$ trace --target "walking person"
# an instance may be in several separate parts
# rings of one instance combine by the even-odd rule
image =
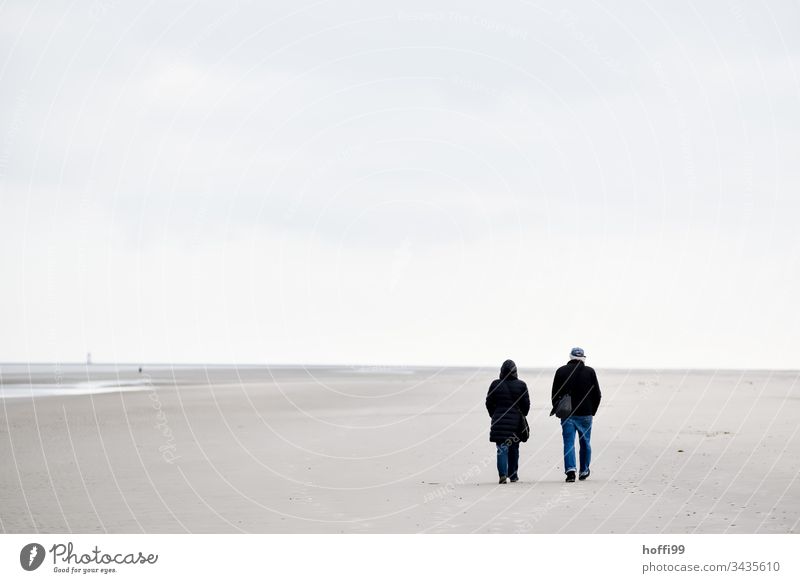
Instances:
[[[580,447],[578,479],[582,481],[589,477],[591,457],[591,437],[593,418],[596,414],[601,401],[601,391],[595,370],[585,364],[586,357],[583,348],[576,347],[571,350],[569,362],[555,372],[551,396],[553,408],[550,415],[557,415],[561,420],[563,443],[563,451],[566,482],[575,482],[576,473],[575,452],[575,437],[577,433]]]
[[[529,430],[526,418],[530,409],[530,399],[526,383],[518,378],[516,364],[511,360],[506,360],[501,367],[499,378],[491,383],[486,399],[486,407],[491,418],[490,441],[496,444],[497,452],[497,466],[500,484],[518,481],[519,443],[528,440]]]

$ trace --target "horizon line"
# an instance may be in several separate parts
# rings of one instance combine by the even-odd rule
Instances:
[[[112,362],[101,361],[88,363],[80,361],[11,361],[0,362],[0,366],[29,366],[33,365],[44,366],[76,366],[91,367],[95,366],[168,367],[173,366],[202,368],[208,366],[237,368],[235,367],[252,368],[287,367],[298,368],[311,367],[315,368],[324,367],[343,367],[400,368],[463,368],[472,369],[497,368],[497,365],[457,364],[404,364],[358,363],[248,363],[214,362],[135,362],[128,361]],[[719,371],[742,372],[800,372],[800,368],[739,367],[737,368],[723,367],[651,366],[604,366],[594,365],[594,367],[605,370],[624,371]],[[562,364],[525,366],[517,367],[521,370],[543,370],[557,368]]]

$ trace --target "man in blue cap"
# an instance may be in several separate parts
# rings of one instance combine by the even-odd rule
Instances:
[[[579,440],[580,448],[579,458],[580,464],[579,480],[584,480],[590,476],[591,448],[590,442],[593,418],[597,411],[601,400],[601,392],[598,380],[594,369],[585,365],[586,356],[582,348],[577,347],[570,350],[570,361],[556,371],[551,394],[553,409],[550,415],[557,414],[561,418],[566,482],[575,482],[576,470],[574,447],[576,432]],[[569,400],[561,401],[565,396],[570,396]]]

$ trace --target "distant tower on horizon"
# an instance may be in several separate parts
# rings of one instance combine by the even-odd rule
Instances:
[[[91,365],[92,363],[91,352],[87,352],[86,363],[87,365]]]

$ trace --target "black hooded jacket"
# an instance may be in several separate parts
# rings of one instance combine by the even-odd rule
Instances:
[[[516,435],[520,425],[521,415],[528,415],[530,408],[530,399],[526,383],[518,379],[516,365],[512,360],[506,360],[501,367],[500,377],[491,383],[486,399],[486,408],[491,417],[490,442],[501,443],[510,439],[515,441],[520,437]]]
[[[551,395],[551,399],[554,410],[562,395],[570,394],[572,404],[572,416],[595,416],[601,401],[601,392],[598,380],[594,369],[585,365],[581,360],[572,360],[560,368],[555,373]]]

